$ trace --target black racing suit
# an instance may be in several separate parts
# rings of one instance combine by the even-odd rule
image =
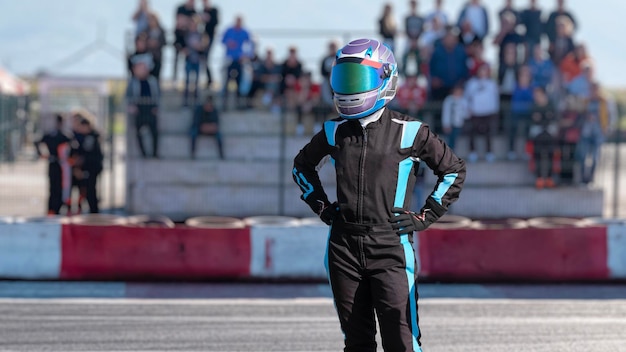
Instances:
[[[59,214],[63,205],[69,205],[69,198],[71,190],[71,171],[68,159],[70,152],[70,145],[71,139],[58,129],[46,134],[39,140],[34,143],[38,155],[41,156],[40,144],[45,144],[48,150],[48,170],[49,186],[48,209],[48,215]]]
[[[392,207],[409,208],[419,163],[423,161],[438,175],[438,180],[422,211],[432,211],[434,221],[446,212],[449,205],[458,198],[465,178],[465,163],[423,123],[412,117],[386,109],[380,118],[363,128],[358,120],[347,120],[340,118],[325,122],[323,129],[299,152],[294,161],[293,177],[303,192],[302,199],[318,214],[330,204],[315,167],[329,154],[336,170],[337,194],[339,214],[332,223],[326,255],[326,266],[340,322],[345,338],[345,351],[376,351],[374,310],[379,320],[383,347],[387,351],[421,351],[417,309],[417,272],[412,236],[396,234],[389,221]]]

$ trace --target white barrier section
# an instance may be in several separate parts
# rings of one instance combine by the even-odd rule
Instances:
[[[252,277],[265,278],[287,278],[326,279],[327,277],[324,265],[324,260],[328,235],[329,227],[323,224],[302,223],[295,225],[252,225],[250,230],[251,234],[251,265],[250,272]]]
[[[610,277],[623,279],[626,278],[626,223],[620,224],[609,224],[607,227],[607,241],[608,255],[607,264],[610,271]]]
[[[0,277],[5,278],[34,279],[55,279],[59,277],[61,262],[61,235],[62,227],[60,222],[17,222],[15,223],[0,223]]]

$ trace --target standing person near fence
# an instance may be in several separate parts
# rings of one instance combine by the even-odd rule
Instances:
[[[137,139],[141,154],[145,158],[148,154],[145,149],[144,136],[144,132],[147,127],[152,137],[152,147],[151,154],[153,158],[158,158],[158,133],[157,122],[158,106],[160,98],[160,91],[158,82],[154,76],[150,75],[149,61],[145,60],[140,57],[136,57],[133,63],[133,71],[134,75],[129,80],[126,91],[127,107],[128,116],[133,119]]]
[[[228,108],[229,84],[231,80],[235,80],[236,84],[237,107],[242,107],[247,104],[243,100],[244,96],[241,91],[240,86],[242,85],[243,65],[249,54],[251,53],[250,48],[252,41],[250,33],[243,26],[243,16],[235,16],[235,23],[224,32],[222,39],[226,52],[226,76],[222,87],[223,101],[222,110],[226,111]]]
[[[500,108],[500,100],[498,86],[494,79],[490,78],[490,66],[485,63],[477,70],[477,75],[468,81],[465,88],[465,95],[468,101],[470,117],[470,124],[469,141],[470,153],[468,157],[468,162],[477,162],[479,157],[476,148],[475,141],[477,136],[481,135],[485,137],[486,149],[485,160],[488,162],[495,162],[495,156],[492,147],[492,142],[494,127]]]
[[[76,134],[81,136],[80,141],[76,141],[73,152],[75,160],[74,173],[79,190],[79,196],[77,204],[78,212],[82,213],[82,204],[85,199],[89,207],[89,213],[99,213],[99,208],[97,192],[97,179],[103,169],[103,161],[104,157],[101,146],[100,139],[100,135],[93,125],[95,120],[93,116],[83,111],[79,111],[74,114],[74,118],[76,122]]]
[[[464,84],[457,84],[452,90],[451,94],[444,99],[442,107],[442,129],[447,139],[447,142],[451,149],[456,150],[456,142],[462,131],[467,119],[469,118],[469,109],[467,101],[464,95]]]
[[[207,82],[207,88],[211,88],[210,87],[213,81],[213,77],[211,71],[211,50],[215,39],[215,35],[216,29],[219,23],[218,9],[212,5],[210,0],[203,0],[203,10],[201,14],[202,20],[204,23],[204,32],[208,39],[208,43],[203,54],[203,62],[206,66]]]
[[[48,160],[48,170],[49,192],[47,215],[54,215],[59,214],[63,205],[66,205],[69,212],[69,207],[71,187],[71,167],[69,158],[71,138],[64,133],[64,119],[62,115],[58,114],[54,116],[55,120],[53,129],[44,135],[34,143],[37,155]],[[44,155],[41,150],[41,144],[45,144],[47,149],[47,155]]]
[[[331,84],[339,117],[324,123],[323,129],[313,137],[294,159],[293,178],[303,192],[301,197],[324,222],[331,226],[326,255],[326,266],[341,327],[344,334],[345,351],[376,352],[376,316],[379,324],[384,351],[421,351],[417,303],[418,296],[416,259],[412,244],[414,231],[422,231],[439,219],[459,196],[465,177],[465,164],[425,124],[413,117],[391,110],[386,107],[395,96],[398,72],[397,63],[389,47],[374,39],[358,39],[349,43],[338,52],[331,74]],[[438,175],[437,184],[419,213],[409,210],[416,178],[417,168],[422,160]],[[320,161],[330,155],[337,173],[337,202],[330,202],[322,185],[317,169]]]
[[[534,102],[532,107],[529,131],[529,137],[532,147],[532,166],[535,172],[536,178],[535,186],[538,189],[555,187],[555,181],[553,177],[555,172],[555,153],[558,153],[558,137],[559,129],[558,129],[556,112],[547,95],[543,88],[539,87],[535,87],[533,91]]]

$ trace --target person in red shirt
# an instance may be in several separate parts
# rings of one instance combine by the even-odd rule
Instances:
[[[415,115],[418,113],[419,109],[423,107],[426,100],[427,93],[426,88],[419,84],[419,76],[415,75],[411,75],[406,77],[405,81],[400,86],[398,89],[396,98],[397,110],[406,114]]]
[[[315,107],[320,103],[321,93],[321,88],[320,84],[313,82],[311,72],[306,71],[296,80],[294,87],[295,102],[297,115],[297,122],[296,133],[301,136],[304,132],[303,118],[306,115],[312,114]]]

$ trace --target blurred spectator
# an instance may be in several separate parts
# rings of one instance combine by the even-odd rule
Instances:
[[[314,115],[315,111],[314,110],[320,102],[321,91],[320,90],[320,85],[313,82],[311,72],[305,71],[301,75],[297,81],[294,88],[297,118],[296,135],[303,135],[305,131],[304,118],[306,116]],[[316,124],[321,123],[317,116],[313,116]]]
[[[503,58],[501,63],[498,68],[498,81],[501,100],[505,103],[509,103],[514,89],[515,89],[518,72],[520,66],[517,60],[517,52],[514,44],[509,44],[503,48]]]
[[[434,9],[427,15],[425,24],[426,30],[432,30],[434,21],[438,22],[440,28],[444,28],[448,26],[448,17],[443,8],[443,0],[434,0]]]
[[[542,20],[542,10],[537,5],[537,0],[530,0],[529,7],[523,10],[520,14],[520,23],[524,28],[525,32],[523,37],[525,58],[526,63],[532,56],[536,46],[540,46],[543,32],[544,32],[544,24]]]
[[[520,15],[519,11],[516,10],[513,5],[513,0],[506,0],[504,1],[504,5],[498,12],[498,17],[501,21],[504,18],[511,17],[507,15],[512,15],[514,19],[514,26],[515,28],[520,21]],[[502,23],[500,23],[501,28],[500,32],[502,29]]]
[[[402,57],[402,64],[400,68],[402,76],[418,75],[421,74],[423,62],[422,55],[420,51],[419,44],[417,39],[408,39],[407,47],[405,52]]]
[[[469,72],[469,76],[472,77],[476,75],[478,70],[483,64],[488,63],[484,57],[484,44],[480,41],[474,41],[467,49],[468,57],[467,64]]]
[[[510,160],[516,160],[518,156],[516,149],[516,140],[521,130],[526,138],[527,134],[526,131],[534,101],[533,92],[533,88],[531,84],[531,72],[529,66],[521,66],[518,72],[518,76],[517,83],[512,95],[511,102],[510,116],[508,124],[508,151],[507,158]]]
[[[194,104],[198,96],[198,88],[200,67],[204,52],[208,44],[204,35],[200,32],[198,27],[201,23],[199,17],[194,17],[185,38],[185,48],[183,49],[185,54],[185,82],[183,96],[183,106],[185,107],[189,106],[190,85],[192,85],[193,91],[193,100],[192,105]]]
[[[468,77],[467,60],[467,56],[464,48],[458,41],[458,36],[454,31],[450,29],[441,41],[436,43],[434,50],[429,62],[431,96],[434,101],[443,101],[457,83],[464,81]]]
[[[440,21],[439,17],[433,17],[431,24],[424,32],[421,37],[419,42],[420,52],[423,59],[428,63],[431,57],[434,50],[435,44],[439,41],[444,37],[446,33],[446,29],[444,25]]]
[[[75,155],[74,174],[79,190],[79,196],[77,204],[78,213],[82,213],[82,204],[85,198],[88,204],[90,213],[99,213],[99,209],[97,191],[97,180],[99,175],[103,169],[103,161],[104,157],[101,146],[100,139],[100,135],[93,125],[94,117],[82,111],[79,111],[74,114],[74,118],[76,125],[75,139],[78,143],[74,146],[75,150]]]
[[[225,31],[222,38],[222,42],[225,46],[226,52],[226,76],[223,88],[223,100],[224,98],[223,110],[226,110],[228,106],[228,86],[231,80],[235,80],[237,86],[236,93],[239,107],[243,106],[242,96],[239,88],[242,82],[242,64],[244,60],[251,51],[251,38],[249,32],[243,26],[243,20],[242,16],[236,16],[234,24]]]
[[[442,126],[444,134],[446,137],[448,145],[454,150],[456,146],[456,142],[462,131],[466,121],[469,117],[469,108],[467,100],[464,95],[464,89],[463,84],[457,84],[453,89],[451,94],[444,99],[442,109]]]
[[[501,12],[500,19],[501,27],[499,32],[493,40],[493,44],[497,45],[499,49],[498,60],[498,65],[503,65],[505,48],[512,46],[514,51],[515,61],[519,63],[518,56],[518,45],[522,43],[522,37],[517,33],[515,28],[517,19],[515,14],[510,12]]]
[[[468,157],[468,162],[475,162],[479,159],[476,152],[475,143],[476,136],[483,135],[486,140],[486,153],[485,158],[487,162],[491,162],[495,161],[495,156],[492,151],[492,126],[497,115],[500,109],[500,101],[497,83],[490,77],[490,68],[488,64],[483,64],[479,69],[476,76],[471,78],[466,84],[465,95],[468,101],[470,120],[470,140],[469,144],[470,150]]]
[[[381,16],[378,20],[379,30],[379,34],[381,35],[383,43],[388,45],[392,51],[395,51],[395,40],[397,33],[397,23],[394,17],[392,3],[388,2],[383,6],[383,12]]]
[[[532,144],[532,168],[534,168],[536,179],[535,185],[537,189],[547,188],[551,188],[555,186],[553,175],[555,171],[555,155],[558,151],[558,127],[555,109],[550,102],[546,93],[540,86],[533,89],[533,104],[529,129],[529,139]]]
[[[285,105],[287,109],[292,109],[296,107],[296,101],[295,88],[299,78],[302,75],[303,69],[302,63],[298,57],[297,49],[294,45],[288,48],[288,56],[282,64],[282,72],[281,70],[282,79],[280,87],[280,95],[284,100]]]
[[[38,140],[34,142],[37,155],[48,160],[48,180],[49,186],[48,209],[48,215],[52,215],[59,214],[63,205],[68,205],[70,200],[71,184],[71,167],[69,161],[71,138],[64,133],[64,119],[62,115],[58,114],[54,116],[55,122],[53,129],[46,133]],[[44,155],[41,150],[41,144],[45,144],[47,151],[47,155]]]
[[[175,25],[174,34],[175,38],[173,43],[175,51],[173,69],[173,80],[176,81],[178,70],[180,54],[184,52],[186,39],[190,27],[193,23],[192,19],[196,15],[195,4],[195,0],[186,0],[183,4],[179,5],[176,10]]]
[[[555,78],[555,68],[554,64],[547,56],[541,45],[535,45],[532,56],[528,62],[528,66],[530,67],[532,78],[532,85],[541,87],[547,91],[549,85],[552,83]]]
[[[577,44],[572,52],[566,55],[561,61],[559,68],[562,76],[562,80],[566,85],[582,73],[584,64],[591,65],[591,59],[587,53],[585,45],[581,44]]]
[[[559,144],[561,156],[560,161],[560,183],[571,183],[575,181],[575,171],[576,153],[577,145],[580,139],[581,131],[581,127],[583,122],[586,109],[585,105],[586,101],[571,95],[565,96],[559,100],[562,106],[559,116]]]
[[[408,40],[412,40],[419,41],[419,39],[424,30],[425,20],[418,12],[418,4],[417,0],[410,0],[409,2],[410,10],[409,14],[405,18],[404,24],[405,28],[405,33]]]
[[[591,64],[588,62],[584,62],[582,65],[582,72],[565,85],[565,89],[567,93],[579,99],[585,100],[590,98],[591,94],[592,83],[594,79],[593,76],[593,70]]]
[[[151,13],[148,2],[147,0],[139,0],[137,9],[135,11],[132,16],[132,19],[135,24],[135,37],[140,33],[145,32],[148,28],[148,23],[149,17]]]
[[[558,35],[558,18],[566,18],[571,26],[571,35],[576,30],[577,24],[575,18],[569,11],[565,9],[564,0],[557,0],[557,8],[551,12],[545,24],[545,32],[549,39],[550,45],[554,44]]]
[[[419,79],[418,75],[408,75],[398,89],[395,100],[396,109],[400,112],[413,116],[417,116],[420,110],[426,102],[427,94],[426,88],[419,84]]]
[[[481,4],[481,0],[469,0],[463,7],[458,18],[457,25],[460,29],[464,21],[468,20],[471,24],[473,31],[478,37],[481,41],[488,35],[489,31],[489,18],[487,10],[485,6]]]
[[[320,66],[320,72],[322,80],[321,85],[321,99],[322,103],[328,107],[334,107],[333,95],[332,90],[330,84],[330,76],[333,65],[334,65],[338,49],[337,41],[333,40],[328,43],[328,51],[326,55],[322,60]]]
[[[282,67],[276,63],[273,50],[272,48],[267,48],[265,56],[261,61],[256,70],[253,77],[254,77],[250,95],[251,97],[255,96],[257,91],[262,92],[262,104],[267,107],[273,106],[278,106],[278,101],[280,85],[282,78]]]
[[[419,74],[421,64],[422,64],[421,56],[419,48],[419,40],[424,31],[425,19],[418,14],[418,4],[417,0],[409,0],[410,12],[405,18],[404,24],[406,36],[406,48],[402,57],[402,64],[400,68],[402,76],[403,75]]]
[[[213,97],[209,94],[203,102],[198,104],[194,109],[193,116],[192,125],[190,129],[191,145],[191,158],[195,160],[196,154],[196,150],[197,138],[202,135],[215,137],[217,143],[220,160],[224,160],[224,155],[222,137],[219,127],[219,114],[214,104]]]
[[[475,42],[482,42],[481,40],[475,32],[470,21],[466,19],[461,23],[459,37],[459,41],[466,49]]]
[[[150,13],[148,20],[148,27],[146,31],[147,35],[147,51],[153,56],[154,66],[151,73],[157,80],[160,80],[160,75],[162,66],[163,48],[166,44],[165,33],[160,23],[156,14]]]
[[[575,45],[572,36],[572,23],[566,16],[561,16],[556,19],[556,35],[553,41],[550,42],[549,52],[551,58],[555,65],[560,65],[562,59],[574,50]]]
[[[213,81],[211,70],[211,60],[210,55],[211,51],[215,38],[215,33],[219,20],[218,9],[212,5],[210,0],[203,0],[203,11],[201,15],[202,20],[204,23],[204,32],[208,39],[208,43],[203,54],[203,58],[202,59],[203,65],[206,65],[207,83],[207,87],[210,87]]]
[[[133,63],[133,68],[134,76],[130,78],[127,86],[126,93],[128,115],[134,120],[136,135],[141,154],[145,158],[147,155],[143,139],[145,127],[151,132],[152,145],[152,157],[158,158],[158,135],[157,122],[158,106],[160,98],[160,92],[158,83],[155,77],[150,74],[149,62],[140,58],[136,58]]]
[[[580,182],[585,186],[592,182],[594,177],[596,167],[600,156],[601,146],[608,131],[609,123],[609,110],[607,101],[601,94],[599,85],[594,81],[591,90],[591,95],[587,105],[585,116],[581,128],[580,138],[576,147],[576,151],[577,163],[580,169]]]
[[[144,61],[150,67],[151,73],[154,72],[154,58],[152,54],[148,49],[148,33],[144,31],[138,35],[135,39],[135,51],[127,57],[127,65],[129,72],[132,77],[133,73],[133,62],[139,60]]]

